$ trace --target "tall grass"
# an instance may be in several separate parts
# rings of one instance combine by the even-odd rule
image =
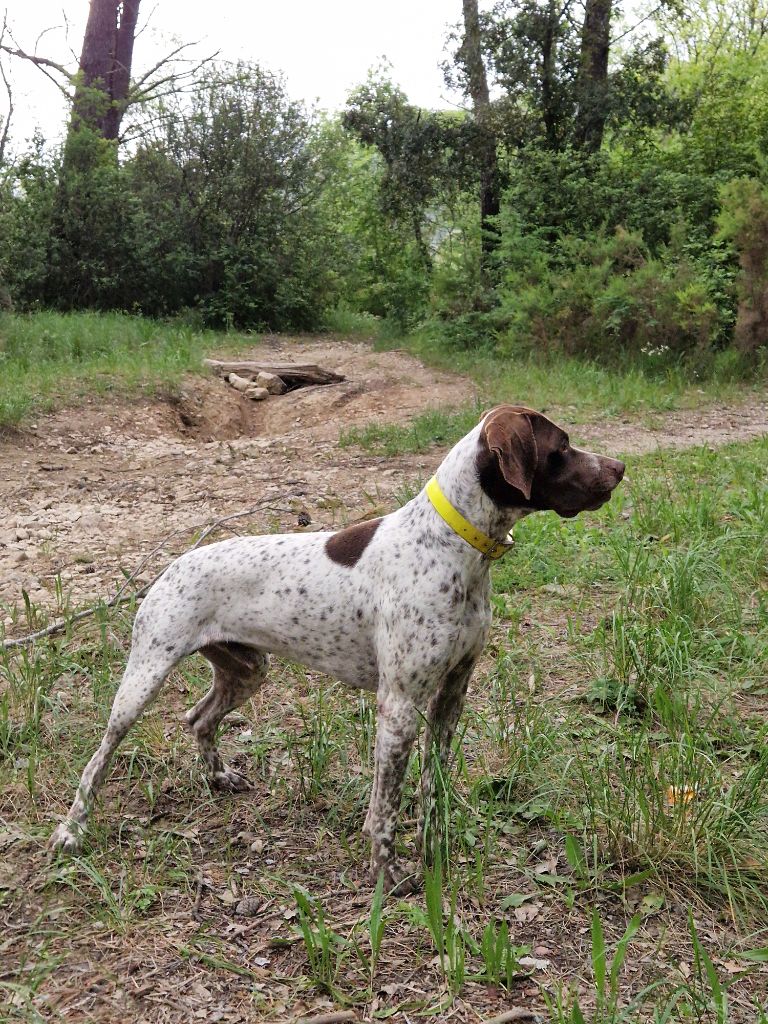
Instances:
[[[26,315],[3,314],[0,318],[0,427],[16,425],[30,415],[76,399],[85,394],[113,392],[134,393],[141,389],[177,383],[184,372],[201,372],[203,357],[221,340],[219,335],[195,330],[180,323],[165,323],[141,317],[122,314],[40,312]],[[254,341],[227,336],[227,348],[235,348]]]

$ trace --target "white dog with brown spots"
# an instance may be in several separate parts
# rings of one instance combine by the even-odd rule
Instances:
[[[489,571],[491,561],[505,552],[513,523],[533,511],[550,509],[566,517],[601,506],[624,476],[621,461],[571,448],[567,434],[539,412],[507,404],[491,410],[446,456],[432,481],[413,500],[392,514],[336,532],[258,536],[228,540],[195,550],[175,560],[148,593],[136,617],[130,654],[101,744],[85,768],[71,810],[50,838],[53,849],[78,852],[88,815],[118,745],[161,688],[170,670],[185,656],[200,652],[213,666],[213,687],[186,716],[214,785],[231,791],[249,788],[246,779],[223,762],[216,746],[216,729],[227,713],[247,700],[264,681],[271,652],[377,693],[378,716],[373,784],[364,830],[370,836],[372,874],[384,873],[387,888],[405,892],[414,881],[395,860],[395,832],[408,758],[422,720],[426,722],[425,743],[445,763],[473,670],[490,628]],[[423,757],[421,835],[433,788],[432,757]]]

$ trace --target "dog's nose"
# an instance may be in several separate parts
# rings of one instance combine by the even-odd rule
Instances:
[[[617,478],[617,483],[623,479],[625,471],[625,464],[618,460],[613,460],[613,468]]]

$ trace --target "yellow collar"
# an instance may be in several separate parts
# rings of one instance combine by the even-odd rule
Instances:
[[[435,476],[426,485],[426,494],[437,512],[453,531],[476,549],[491,559],[500,559],[513,544],[511,532],[504,541],[497,541],[478,530],[458,512],[446,497],[440,487]]]

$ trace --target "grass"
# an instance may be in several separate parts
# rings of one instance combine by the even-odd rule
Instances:
[[[114,393],[128,395],[176,386],[184,374],[201,372],[202,358],[223,348],[235,353],[256,343],[253,337],[196,330],[180,321],[168,323],[125,314],[78,313],[62,314],[45,311],[29,314],[0,314],[0,428],[16,426],[38,413],[75,402],[84,396]],[[711,358],[704,377],[694,365],[656,365],[651,356],[611,369],[589,360],[557,354],[501,354],[488,350],[471,351],[447,349],[441,338],[426,332],[385,340],[380,324],[374,319],[342,309],[329,314],[327,328],[346,337],[379,337],[378,346],[404,346],[426,363],[466,375],[476,382],[484,396],[483,407],[511,399],[541,409],[564,414],[572,424],[598,415],[647,414],[701,403],[702,399],[743,400],[745,386],[763,380],[763,372],[746,366],[730,351]],[[419,451],[436,442],[453,442],[476,420],[480,407],[469,402],[466,408],[454,411],[428,410],[408,427],[380,424],[347,432],[342,441],[388,455],[404,451]]]
[[[130,394],[176,385],[184,373],[201,372],[203,357],[222,343],[220,335],[195,330],[180,323],[169,323],[123,314],[37,312],[25,315],[0,314],[0,428],[17,425],[34,414],[72,403],[84,395],[112,393]],[[232,350],[255,343],[253,339],[227,335],[226,347]]]
[[[432,331],[416,332],[409,336],[391,335],[379,330],[377,348],[403,347],[428,365],[467,376],[477,384],[483,401],[468,401],[464,407],[452,410],[438,408],[426,410],[409,424],[377,422],[343,431],[340,441],[342,447],[358,446],[373,453],[390,456],[427,450],[432,444],[453,444],[476,423],[481,413],[496,404],[513,401],[576,424],[595,418],[604,419],[628,414],[652,419],[652,414],[714,402],[744,402],[745,390],[765,384],[765,367],[748,364],[730,350],[710,356],[705,374],[700,366],[680,362],[660,364],[651,356],[628,357],[616,367],[608,367],[593,360],[556,353],[501,353],[487,348],[473,351],[449,348]]]
[[[403,338],[384,329],[379,334],[379,347],[403,346],[428,364],[467,375],[479,383],[486,406],[512,400],[545,411],[554,409],[567,414],[572,423],[595,415],[611,417],[624,413],[654,412],[701,404],[703,395],[717,401],[742,398],[745,387],[765,381],[766,364],[749,363],[732,350],[711,354],[701,353],[687,362],[639,354],[618,356],[615,365],[559,352],[504,352],[487,347],[470,350],[448,346],[443,336],[430,327]]]

